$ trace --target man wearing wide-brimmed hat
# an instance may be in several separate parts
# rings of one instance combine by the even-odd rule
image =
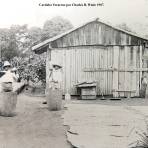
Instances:
[[[11,69],[11,65],[8,61],[4,61],[4,63],[3,67],[4,71],[7,71]]]
[[[50,84],[49,88],[56,89],[61,89],[62,77],[62,65],[58,62],[51,62],[51,64],[52,66],[50,75],[49,80]]]
[[[11,69],[12,69],[11,65],[8,61],[4,61],[3,69],[5,74],[0,78],[1,89],[0,90],[3,91],[12,91],[13,90],[12,83],[15,81],[17,81],[17,78],[15,74],[13,73],[12,73]]]
[[[49,78],[48,82],[49,80],[49,85],[46,92],[46,99],[48,99],[44,102],[42,103],[45,104],[47,103],[50,110],[60,110],[62,106],[62,65],[58,62],[57,61],[55,62],[51,61],[50,64],[50,73]]]

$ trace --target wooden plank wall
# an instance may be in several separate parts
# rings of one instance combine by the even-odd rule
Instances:
[[[125,69],[125,51],[123,45],[121,48],[120,46],[119,55],[120,59],[119,60],[119,67],[117,68]],[[117,89],[121,90],[124,90],[125,76],[125,72],[119,72],[119,88]],[[123,97],[125,95],[124,92],[120,92],[120,96]]]
[[[120,47],[119,60],[119,69],[131,69],[140,68],[140,53],[139,46],[122,46]],[[119,90],[127,90],[136,91],[132,93],[131,96],[139,96],[139,92],[140,76],[140,72],[132,71],[134,72],[126,71],[119,71]],[[126,95],[125,94],[124,92],[120,92],[120,94],[118,94],[122,97]]]
[[[137,47],[138,46],[135,47],[136,53],[136,67],[139,68],[140,68],[140,47],[139,46]],[[137,92],[136,90],[137,97],[139,95],[140,83],[140,73],[138,72],[136,72],[136,86],[137,90],[136,88]]]
[[[97,68],[110,68],[112,67],[113,57],[113,47],[107,47],[109,48],[103,47],[99,47],[93,46],[95,47],[91,47],[87,46],[89,47],[75,47],[68,49],[56,49],[51,51],[51,60],[57,60],[62,63],[63,67],[63,88],[64,86],[63,92],[66,92],[66,90],[70,90],[68,91],[73,95],[77,94],[75,86],[78,83],[86,81],[97,81],[98,85],[97,91],[99,96],[101,93],[106,94],[112,94],[112,71],[92,71],[86,72],[85,69],[88,68],[96,69]]]
[[[144,42],[145,41],[140,38],[136,37],[120,31],[113,28],[100,22],[91,22],[84,26],[79,28],[76,30],[52,42],[51,45],[53,48],[68,47],[78,46],[85,45],[133,45],[131,46],[143,44]]]
[[[118,72],[119,60],[120,56],[119,58],[119,50],[120,52],[119,46],[115,46],[113,49],[113,58],[114,56],[113,61],[113,67],[115,70],[113,72],[113,95],[114,97],[118,97],[118,92],[117,91],[119,88],[119,73]]]
[[[143,57],[142,61],[143,59],[143,66],[144,68],[148,68],[148,59],[144,59]],[[145,55],[148,55],[148,47],[146,47],[143,51],[144,56]],[[148,76],[147,73],[148,72],[143,72],[143,76],[144,75]]]
[[[101,46],[79,46],[81,47],[61,48],[53,49],[51,52],[51,60],[56,60],[63,64],[63,93],[64,93],[68,90],[70,94],[74,95],[78,94],[77,93],[75,85],[78,83],[86,81],[97,81],[97,94],[100,95],[103,93],[103,95],[109,95],[113,94],[114,85],[117,84],[115,89],[122,90],[130,90],[137,91],[134,93],[133,91],[132,96],[138,96],[139,94],[139,86],[141,78],[140,75],[141,72],[135,71],[126,71],[126,69],[140,68],[140,47],[138,46],[105,46],[107,47]],[[119,96],[125,97],[125,93],[120,91]],[[115,76],[114,74],[114,70],[109,70],[113,68],[117,68]],[[118,55],[118,59],[116,55],[117,53],[117,48],[119,52]],[[113,82],[113,78],[116,82],[114,84]],[[118,70],[122,68],[122,71]],[[87,70],[87,69],[91,69],[92,70]],[[100,70],[100,69],[104,69],[105,70]],[[117,78],[115,80],[114,77],[115,77]]]

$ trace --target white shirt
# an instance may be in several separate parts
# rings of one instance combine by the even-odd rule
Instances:
[[[51,71],[51,75],[49,79],[49,81],[62,82],[62,73],[60,69],[58,70],[53,69],[53,71]]]
[[[14,83],[17,79],[14,73],[11,72],[11,70],[7,70],[9,71],[6,71],[4,75],[0,78],[0,92],[2,92],[2,83],[7,82],[11,82],[12,84],[13,89],[14,87]]]
[[[61,82],[62,80],[62,75],[61,70],[53,70],[53,80],[57,82]]]
[[[61,87],[62,78],[62,74],[61,69],[55,70],[54,68],[51,72],[51,74],[49,80],[50,84],[49,82],[49,88],[55,89],[56,88],[60,89]]]
[[[12,83],[17,79],[14,73],[13,73],[9,70],[7,71],[6,72],[0,79],[0,83],[7,82],[11,82]]]

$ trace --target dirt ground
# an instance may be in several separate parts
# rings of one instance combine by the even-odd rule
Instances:
[[[147,110],[148,103],[148,99],[136,98],[129,98],[131,99],[123,98],[120,100],[111,100],[109,98],[105,100],[74,100],[70,103],[66,105],[67,109],[64,114],[64,125],[69,125],[69,132],[67,133],[68,139],[75,147],[96,148],[129,148],[137,146],[137,143],[142,142],[142,136],[145,132],[147,136],[148,114],[148,108]]]
[[[71,148],[71,144],[67,143],[66,136],[66,127],[63,126],[61,116],[62,112],[60,111],[56,111],[52,112],[47,110],[47,106],[42,104],[43,98],[41,97],[31,97],[27,96],[24,94],[20,94],[18,97],[17,109],[16,110],[16,115],[12,117],[4,117],[0,116],[0,148]]]

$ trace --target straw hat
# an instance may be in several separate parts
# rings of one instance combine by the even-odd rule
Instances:
[[[55,66],[59,66],[57,67],[62,68],[62,64],[60,62],[56,61],[52,61],[53,68]]]
[[[4,63],[3,67],[10,66],[12,65],[7,61],[4,61]]]
[[[54,64],[53,67],[55,66],[59,66],[57,67],[62,68],[62,66],[58,64]]]

